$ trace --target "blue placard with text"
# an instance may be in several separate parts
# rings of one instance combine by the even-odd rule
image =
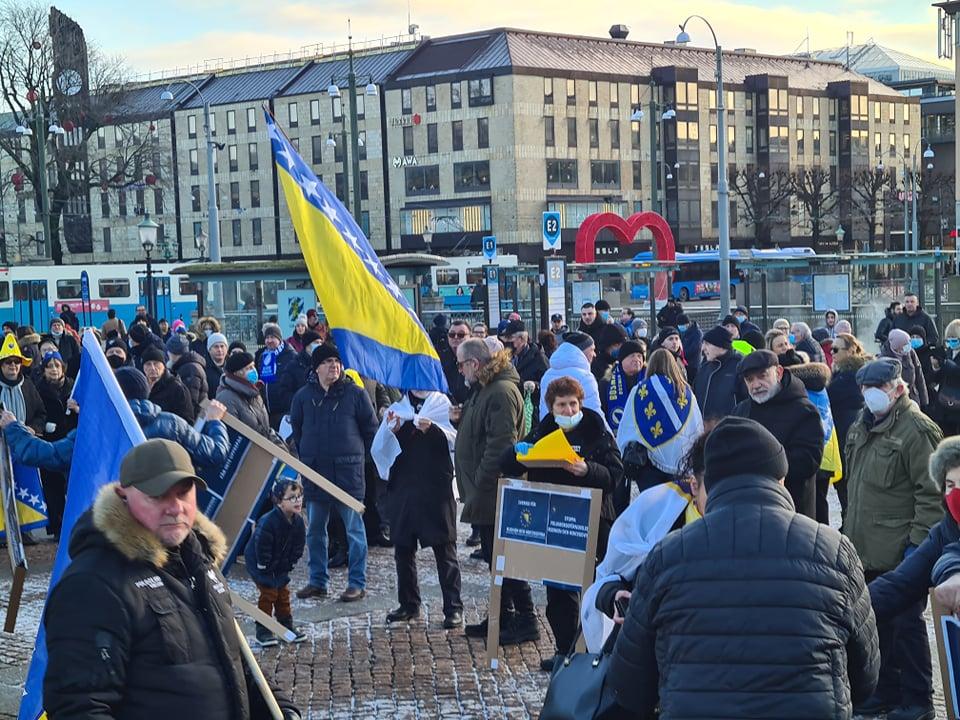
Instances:
[[[589,532],[590,510],[591,499],[589,495],[554,493],[518,487],[504,487],[501,501],[499,535],[501,539],[542,545],[580,552],[586,551]]]

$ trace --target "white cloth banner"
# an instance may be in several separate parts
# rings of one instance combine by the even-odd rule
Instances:
[[[391,405],[386,411],[373,441],[371,449],[371,456],[377,468],[379,476],[384,480],[388,480],[391,467],[401,452],[401,447],[387,420],[391,413],[403,422],[416,422],[421,418],[429,420],[443,432],[447,439],[450,450],[454,447],[456,432],[450,423],[449,414],[451,403],[443,393],[431,392],[427,397],[419,413],[416,413],[406,393],[400,401]]]

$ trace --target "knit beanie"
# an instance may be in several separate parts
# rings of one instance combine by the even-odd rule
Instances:
[[[166,344],[166,350],[171,354],[180,356],[186,354],[189,350],[189,344],[185,336],[180,334],[173,334]]]
[[[156,347],[151,345],[151,346],[144,350],[141,355],[141,360],[143,363],[150,362],[156,362],[165,363],[166,358],[163,351]]]
[[[788,469],[787,459],[783,446],[768,430],[754,420],[735,416],[727,416],[719,422],[707,438],[704,450],[705,469],[703,482],[708,491],[724,478],[740,475],[756,475],[777,480],[785,477]]]
[[[622,344],[619,351],[618,356],[621,360],[633,354],[640,353],[642,357],[646,355],[644,346],[635,341],[627,341]]]
[[[254,357],[247,352],[239,352],[228,355],[226,359],[224,367],[227,373],[234,373],[254,363]]]
[[[128,337],[136,343],[140,344],[146,341],[148,336],[148,329],[141,323],[136,323],[129,328]]]
[[[306,330],[301,337],[301,342],[304,348],[317,341],[322,339],[322,336],[318,333],[312,330]]]
[[[708,343],[717,347],[727,350],[731,349],[732,345],[732,334],[724,327],[719,325],[712,328],[705,333],[703,337],[703,342]]]
[[[208,352],[214,344],[221,343],[228,346],[227,338],[223,334],[218,332],[214,332],[209,336],[206,341],[206,345]]]
[[[680,334],[676,327],[670,326],[665,326],[659,331],[656,341],[656,345],[659,346],[668,338],[672,336],[679,336]]]
[[[342,359],[336,346],[331,343],[324,343],[315,349],[311,356],[312,366],[315,370],[321,363],[330,358],[335,358],[342,363]]]
[[[572,331],[563,335],[563,342],[572,344],[582,351],[585,351],[594,346],[594,339],[586,333],[576,331]]]
[[[263,333],[264,337],[274,337],[282,341],[283,339],[283,335],[279,325],[272,323],[266,323],[263,327]]]
[[[114,373],[123,394],[126,399],[131,400],[147,400],[149,393],[149,386],[146,377],[141,371],[131,367],[123,367],[118,369]]]

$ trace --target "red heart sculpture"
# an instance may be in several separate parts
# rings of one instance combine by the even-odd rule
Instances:
[[[657,212],[647,211],[633,214],[625,220],[615,213],[599,213],[588,216],[580,226],[575,240],[575,262],[580,263],[595,263],[595,250],[596,238],[600,231],[608,228],[622,245],[630,245],[639,231],[644,228],[649,228],[653,234],[655,258],[662,262],[672,262],[676,259],[675,240],[668,222]],[[655,274],[655,295],[657,300],[666,300],[668,280],[666,271]]]

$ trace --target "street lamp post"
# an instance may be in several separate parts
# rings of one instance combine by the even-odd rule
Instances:
[[[716,50],[716,63],[718,150],[718,215],[719,237],[720,316],[729,315],[730,305],[730,266],[729,262],[730,252],[729,223],[729,195],[727,173],[727,141],[725,127],[725,106],[722,69],[722,50],[711,24],[701,15],[691,15],[680,26],[680,32],[675,40],[679,44],[690,43],[690,37],[685,28],[691,19],[698,18],[706,24],[712,34]]]
[[[67,132],[51,117],[49,127],[46,127],[46,114],[42,99],[37,94],[33,121],[36,131],[25,124],[21,124],[16,127],[16,133],[23,137],[37,136],[38,179],[38,187],[41,218],[44,238],[43,239],[44,254],[46,258],[52,258],[52,242],[50,226],[49,197],[48,179],[46,164],[46,143],[49,135],[55,139],[59,135],[63,135]]]
[[[153,279],[151,259],[151,254],[156,245],[159,225],[151,219],[149,213],[145,213],[143,220],[137,225],[140,242],[146,256],[145,293],[147,297],[147,310],[152,318],[156,318],[156,299],[153,287]]]
[[[917,165],[917,157],[924,142],[924,138],[920,138],[914,151],[912,162],[912,172],[911,183],[912,193],[911,235],[910,250],[917,252],[920,248],[918,221],[918,187],[917,176],[918,172]],[[931,160],[936,156],[928,142],[926,150],[923,153],[923,160]],[[912,269],[915,282],[919,288],[919,265],[914,263]]]

